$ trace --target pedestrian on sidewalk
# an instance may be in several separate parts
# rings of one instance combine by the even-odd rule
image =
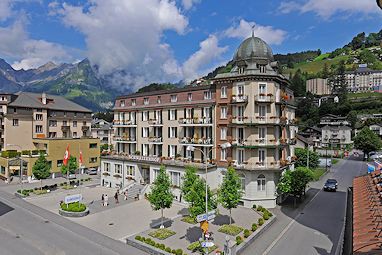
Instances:
[[[101,199],[102,202],[101,203],[102,206],[105,206],[104,199],[104,194],[102,194]]]
[[[128,198],[128,190],[125,190],[124,195],[124,200],[127,200]]]
[[[115,199],[115,203],[118,204],[119,204],[118,192],[116,192],[114,196]]]
[[[108,196],[106,193],[104,196],[104,206],[106,206],[107,208],[108,204]]]

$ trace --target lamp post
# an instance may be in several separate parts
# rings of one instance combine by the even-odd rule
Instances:
[[[21,146],[14,144],[7,144],[8,147],[12,147],[10,146],[16,147],[20,150],[20,154],[19,158],[20,162],[19,179],[19,181],[21,184],[21,190],[23,190],[23,180],[22,182],[23,176],[22,170],[23,166],[23,161],[21,157],[21,153],[22,149]]]

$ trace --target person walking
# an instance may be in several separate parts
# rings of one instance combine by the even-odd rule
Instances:
[[[124,200],[128,200],[128,190],[125,190],[124,195]]]
[[[118,191],[117,191],[114,196],[115,200],[115,203],[118,204],[119,204]]]
[[[101,199],[102,203],[100,204],[103,206],[105,206],[104,201],[104,194],[102,194]]]
[[[104,196],[104,206],[108,206],[108,196],[106,193]]]

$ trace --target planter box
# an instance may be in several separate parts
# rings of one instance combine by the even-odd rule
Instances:
[[[61,216],[70,217],[83,217],[88,215],[90,211],[89,212],[89,208],[86,208],[86,210],[82,212],[71,212],[65,211],[61,209],[59,209],[59,213]]]

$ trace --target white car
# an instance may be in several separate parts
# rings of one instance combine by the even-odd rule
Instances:
[[[74,179],[76,179],[76,174],[69,174],[68,177],[69,180]]]

